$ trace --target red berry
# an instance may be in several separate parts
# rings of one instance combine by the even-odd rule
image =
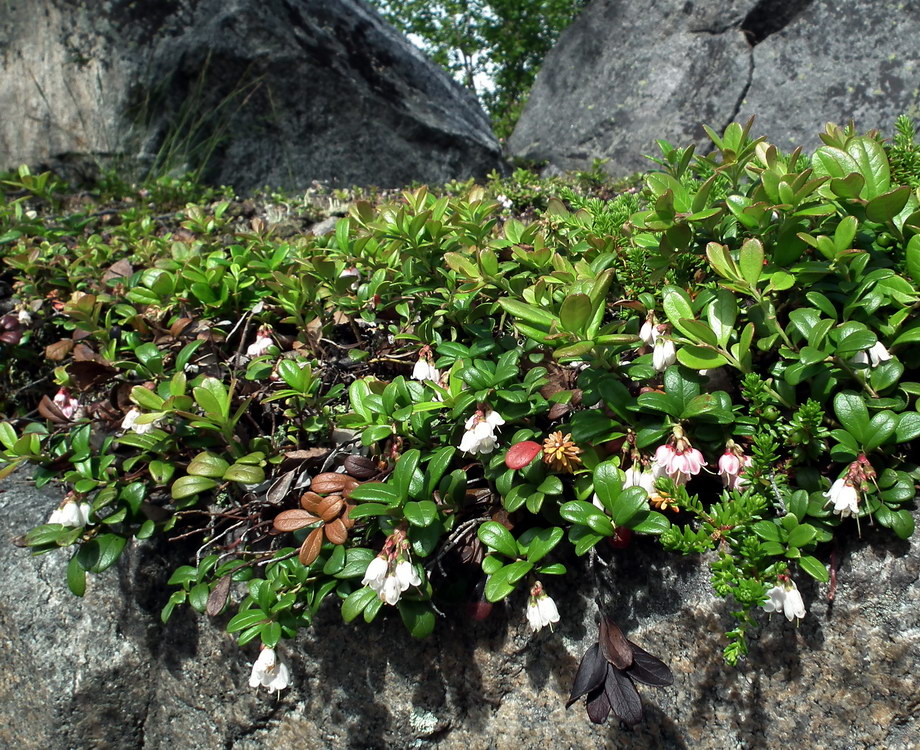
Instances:
[[[616,528],[616,535],[610,539],[611,545],[616,549],[625,549],[629,547],[632,539],[632,531],[628,528],[621,526]]]

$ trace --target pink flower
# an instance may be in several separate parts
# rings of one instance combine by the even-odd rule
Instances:
[[[71,418],[77,409],[79,404],[78,400],[72,397],[69,391],[66,387],[61,387],[53,398],[53,402],[67,419]]]
[[[742,475],[744,470],[750,466],[753,458],[744,455],[739,447],[730,440],[726,450],[720,458],[718,464],[718,473],[722,477],[723,485],[729,489],[740,489],[746,485],[746,481]]]
[[[670,478],[678,485],[686,484],[692,476],[698,474],[706,463],[700,451],[691,447],[688,441],[683,437],[682,433],[673,446],[669,443],[658,447],[656,451],[654,461],[664,472]]]

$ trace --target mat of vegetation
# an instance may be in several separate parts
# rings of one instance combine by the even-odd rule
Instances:
[[[544,181],[523,170],[483,186],[465,183],[393,193],[272,195],[240,201],[227,192],[165,178],[134,190],[110,180],[85,194],[69,190],[50,175],[6,174],[0,211],[0,413],[0,475],[31,463],[36,483],[60,482],[68,494],[21,542],[38,554],[63,548],[71,555],[66,585],[83,596],[87,575],[112,567],[130,541],[158,535],[195,542],[191,559],[177,559],[163,619],[182,604],[212,616],[231,608],[227,629],[242,643],[262,642],[251,683],[281,690],[292,678],[277,646],[309,624],[322,605],[339,607],[345,623],[398,614],[411,634],[422,638],[457,609],[486,618],[493,603],[512,597],[535,631],[561,618],[551,594],[627,551],[633,533],[658,537],[664,555],[710,553],[714,593],[730,600],[736,625],[726,634],[725,659],[735,664],[747,651],[746,634],[773,611],[798,620],[809,610],[794,581],[810,575],[834,594],[832,540],[877,525],[904,539],[911,536],[918,479],[920,332],[920,158],[909,119],[901,118],[893,140],[829,125],[815,154],[783,153],[736,122],[717,135],[707,156],[663,142],[655,169],[619,192],[594,174]],[[620,633],[609,597],[600,596],[601,628],[576,677],[571,699],[585,695],[592,722],[614,714],[630,725],[642,717],[634,682],[668,684],[669,669]],[[306,231],[330,209],[343,213],[327,235]]]

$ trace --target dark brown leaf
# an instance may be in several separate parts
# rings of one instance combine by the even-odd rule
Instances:
[[[629,644],[633,650],[634,665],[627,669],[627,673],[632,679],[647,685],[658,686],[665,686],[673,684],[673,674],[668,666],[657,657],[653,656],[629,640]]]
[[[70,421],[50,398],[46,394],[39,402],[37,409],[41,416],[55,423],[60,424],[66,423]]]
[[[299,559],[302,564],[307,567],[313,563],[319,555],[322,548],[323,534],[323,528],[319,527],[313,531],[307,536],[302,545],[299,552]]]
[[[600,653],[598,642],[594,643],[584,655],[577,671],[569,699],[566,703],[566,708],[570,707],[576,700],[602,686],[605,678],[608,662]]]
[[[84,392],[110,380],[119,372],[114,368],[96,361],[75,361],[67,365],[67,371],[79,391]]]
[[[605,617],[601,617],[599,643],[602,654],[612,665],[622,670],[629,668],[633,662],[633,649],[618,626]]]
[[[550,408],[547,414],[547,418],[550,420],[557,420],[562,418],[569,414],[572,410],[570,405],[567,403],[554,403]]]
[[[361,480],[366,480],[377,474],[378,470],[375,462],[365,457],[357,455],[350,455],[345,458],[344,465],[345,471],[354,478]]]
[[[231,575],[228,574],[222,577],[211,591],[208,597],[206,607],[206,613],[210,616],[214,617],[220,614],[226,605],[229,594],[231,582]]]
[[[304,528],[321,520],[321,519],[305,510],[295,509],[281,512],[274,520],[273,525],[276,532],[292,532]]]
[[[604,692],[612,710],[617,717],[626,724],[631,727],[639,723],[643,717],[643,709],[640,697],[635,687],[629,678],[624,673],[617,669],[609,666],[604,686]]]
[[[610,704],[604,689],[602,687],[588,695],[586,706],[589,719],[594,724],[604,724],[610,712]]]

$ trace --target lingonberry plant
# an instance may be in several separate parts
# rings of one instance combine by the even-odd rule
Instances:
[[[107,197],[112,208],[66,208],[54,180],[8,180],[0,214],[0,252],[13,290],[0,325],[3,421],[0,425],[0,474],[31,463],[36,483],[61,482],[65,501],[22,539],[35,553],[69,549],[68,586],[82,596],[87,575],[112,567],[129,544],[157,535],[195,541],[196,553],[174,570],[164,620],[182,604],[212,615],[232,610],[227,629],[240,643],[262,642],[251,684],[281,690],[293,679],[278,646],[311,624],[320,606],[339,607],[346,623],[398,614],[412,636],[428,636],[440,615],[471,604],[475,618],[487,617],[492,604],[511,598],[533,632],[566,620],[552,593],[624,553],[635,534],[659,539],[663,554],[709,555],[714,591],[732,602],[724,658],[733,665],[747,652],[747,633],[773,611],[797,621],[809,610],[795,584],[807,576],[828,583],[827,555],[833,538],[877,525],[904,539],[914,533],[920,385],[920,206],[909,125],[901,121],[897,143],[829,125],[815,154],[784,153],[736,122],[712,137],[714,150],[705,156],[661,142],[662,155],[639,189],[595,198],[577,181],[534,209],[532,177],[493,178],[488,189],[471,184],[356,197],[332,233],[314,237],[298,220],[316,208],[274,195],[268,222],[224,192],[193,195],[175,185],[156,200],[150,188]],[[587,695],[589,718],[602,722],[611,711],[629,724],[642,718],[634,681],[668,685],[669,669],[622,634],[603,605],[600,636],[582,660],[571,700]]]

